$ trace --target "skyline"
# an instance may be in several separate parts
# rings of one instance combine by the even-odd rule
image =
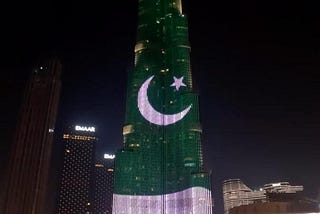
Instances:
[[[320,112],[319,43],[318,37],[319,16],[306,15],[305,4],[293,11],[287,11],[281,16],[273,15],[286,7],[286,2],[277,3],[277,9],[272,1],[269,6],[247,1],[230,9],[226,3],[216,2],[212,8],[204,6],[210,1],[203,1],[203,6],[189,1],[183,1],[184,11],[188,18],[189,23],[191,50],[191,65],[195,88],[199,91],[201,121],[203,128],[202,141],[206,168],[212,170],[213,193],[217,206],[221,207],[221,193],[223,179],[239,177],[250,186],[257,186],[275,181],[286,180],[293,184],[303,185],[310,196],[316,195],[320,186],[318,165],[320,161],[319,134]],[[105,10],[101,3],[87,5],[81,2],[76,4],[59,2],[52,6],[48,0],[42,3],[31,2],[35,7],[27,11],[12,6],[9,12],[19,20],[5,26],[5,41],[1,66],[1,70],[8,71],[8,79],[2,79],[1,90],[6,98],[1,134],[4,139],[8,139],[8,134],[14,125],[12,118],[19,102],[15,99],[20,93],[28,73],[39,57],[55,52],[63,60],[62,91],[56,134],[61,133],[62,127],[79,123],[91,123],[97,126],[97,130],[104,148],[114,151],[122,146],[122,128],[124,120],[127,72],[132,67],[136,24],[137,3],[128,1],[126,8],[120,3],[112,3],[109,8],[122,8],[120,14],[115,10]],[[7,145],[1,149],[1,156],[8,150]]]

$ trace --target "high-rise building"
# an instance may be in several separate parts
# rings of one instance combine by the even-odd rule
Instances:
[[[15,132],[5,181],[5,185],[2,191],[4,195],[2,205],[0,208],[2,214],[41,214],[45,213],[48,178],[50,162],[52,150],[53,138],[59,100],[61,83],[60,78],[62,65],[58,59],[50,59],[37,66],[32,72],[31,77],[28,82],[25,90],[24,99],[21,106],[18,122]]]
[[[113,214],[134,214],[151,213],[155,214],[190,213],[204,214],[212,213],[212,204],[210,174],[204,168],[201,144],[201,128],[199,116],[198,95],[193,89],[190,61],[190,46],[188,36],[188,29],[187,18],[182,12],[181,0],[139,0],[137,39],[135,49],[134,69],[129,73],[128,82],[125,124],[123,128],[124,147],[116,153],[115,168],[115,186],[113,204]]]
[[[65,214],[86,213],[91,211],[91,197],[90,190],[92,187],[93,179],[95,146],[97,141],[97,137],[95,131],[95,127],[81,126],[78,125],[72,126],[63,134],[62,140],[64,145],[64,157],[61,176],[59,186],[59,192],[57,210],[57,214]]]
[[[262,187],[256,190],[253,190],[246,185],[239,179],[228,179],[223,182],[223,188],[224,210],[225,214],[229,214],[231,210],[234,210],[234,208],[242,206],[242,207],[253,204],[260,204],[268,202],[275,201],[279,202],[281,197],[287,199],[295,197],[297,192],[301,192],[303,190],[303,186],[299,185],[300,186],[293,186],[288,183],[290,182],[284,182],[272,183],[266,184]],[[273,210],[273,206],[267,205],[259,205],[260,208],[264,206],[269,208]],[[253,207],[252,205],[248,208]],[[241,208],[239,209],[245,209]]]
[[[113,190],[114,176],[114,161],[115,155],[113,154],[104,154],[103,158],[99,155],[95,163],[94,178],[94,187],[92,190],[93,195],[92,206],[92,213],[95,214],[105,214],[112,213]]]

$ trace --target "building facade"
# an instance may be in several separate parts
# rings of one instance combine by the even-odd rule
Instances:
[[[62,141],[64,145],[63,163],[61,176],[59,186],[59,192],[57,208],[57,213],[60,214],[90,213],[92,209],[91,196],[91,192],[93,180],[95,147],[97,140],[95,131],[95,127],[80,126],[76,125],[71,127],[63,134]]]
[[[5,185],[3,189],[3,195],[2,207],[0,207],[1,213],[6,214],[40,214],[45,213],[49,169],[51,157],[55,124],[57,113],[60,94],[61,82],[60,78],[62,66],[58,59],[51,59],[40,64],[34,69],[28,82],[24,94],[24,98],[22,103],[11,149],[10,158],[5,179]]]
[[[139,0],[137,39],[135,47],[135,65],[128,77],[128,87],[125,124],[123,128],[124,147],[116,153],[115,168],[115,183],[113,205],[113,214],[136,214],[151,213],[155,214],[192,213],[199,213],[203,214],[212,213],[212,204],[210,174],[204,168],[201,144],[201,127],[199,119],[198,94],[194,92],[193,88],[190,61],[190,47],[188,39],[188,29],[187,18],[182,12],[181,0]]]
[[[230,180],[225,180],[223,183],[223,190],[224,210],[225,214],[229,214],[230,209],[243,205],[246,205],[258,202],[266,202],[266,196],[265,192],[261,189],[257,191],[254,191],[246,185],[239,179],[228,179]]]
[[[303,191],[303,189],[304,189],[302,185],[294,186],[290,185],[289,182],[280,182],[276,183],[272,183],[266,184],[263,186],[263,190],[267,193],[284,193],[288,194],[292,193],[295,194],[295,193]]]
[[[262,210],[265,210],[271,213],[276,213],[277,206],[284,207],[286,206],[280,203],[281,202],[286,202],[290,199],[294,199],[297,193],[303,191],[303,186],[293,186],[288,183],[290,182],[282,182],[265,184],[265,185],[257,190],[253,190],[246,185],[239,179],[228,179],[223,182],[223,188],[224,210],[225,214],[231,214],[231,210],[233,210],[232,214],[233,213],[240,212],[240,213],[245,212],[242,210],[251,210],[247,212],[254,212],[254,209],[258,213],[262,213]],[[279,202],[278,204],[272,204],[269,202]],[[285,197],[285,201],[280,199]],[[279,208],[281,212],[283,208]],[[257,210],[261,210],[258,212]]]
[[[318,203],[311,201],[299,199],[300,200],[280,201],[269,201],[265,203],[255,203],[247,205],[240,205],[242,206],[232,208],[229,213],[232,214],[319,214],[320,210],[318,206]]]
[[[113,191],[114,177],[114,161],[115,155],[111,154],[104,154],[104,157],[97,156],[95,164],[94,177],[94,186],[93,190],[92,211],[93,214],[111,214],[112,212]]]

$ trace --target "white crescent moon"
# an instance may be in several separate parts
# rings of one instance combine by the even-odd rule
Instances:
[[[150,83],[154,76],[152,76],[146,80],[142,85],[139,90],[138,95],[138,107],[141,114],[145,119],[154,124],[164,126],[176,123],[180,120],[188,113],[192,106],[192,104],[190,105],[182,111],[178,113],[174,114],[164,114],[157,111],[153,108],[148,99],[147,91]]]

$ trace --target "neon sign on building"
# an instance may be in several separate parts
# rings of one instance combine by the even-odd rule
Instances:
[[[95,132],[95,127],[89,127],[76,125],[75,128],[76,131],[80,131],[91,132]]]
[[[114,159],[115,157],[115,155],[111,154],[104,154],[104,158],[107,159]]]

